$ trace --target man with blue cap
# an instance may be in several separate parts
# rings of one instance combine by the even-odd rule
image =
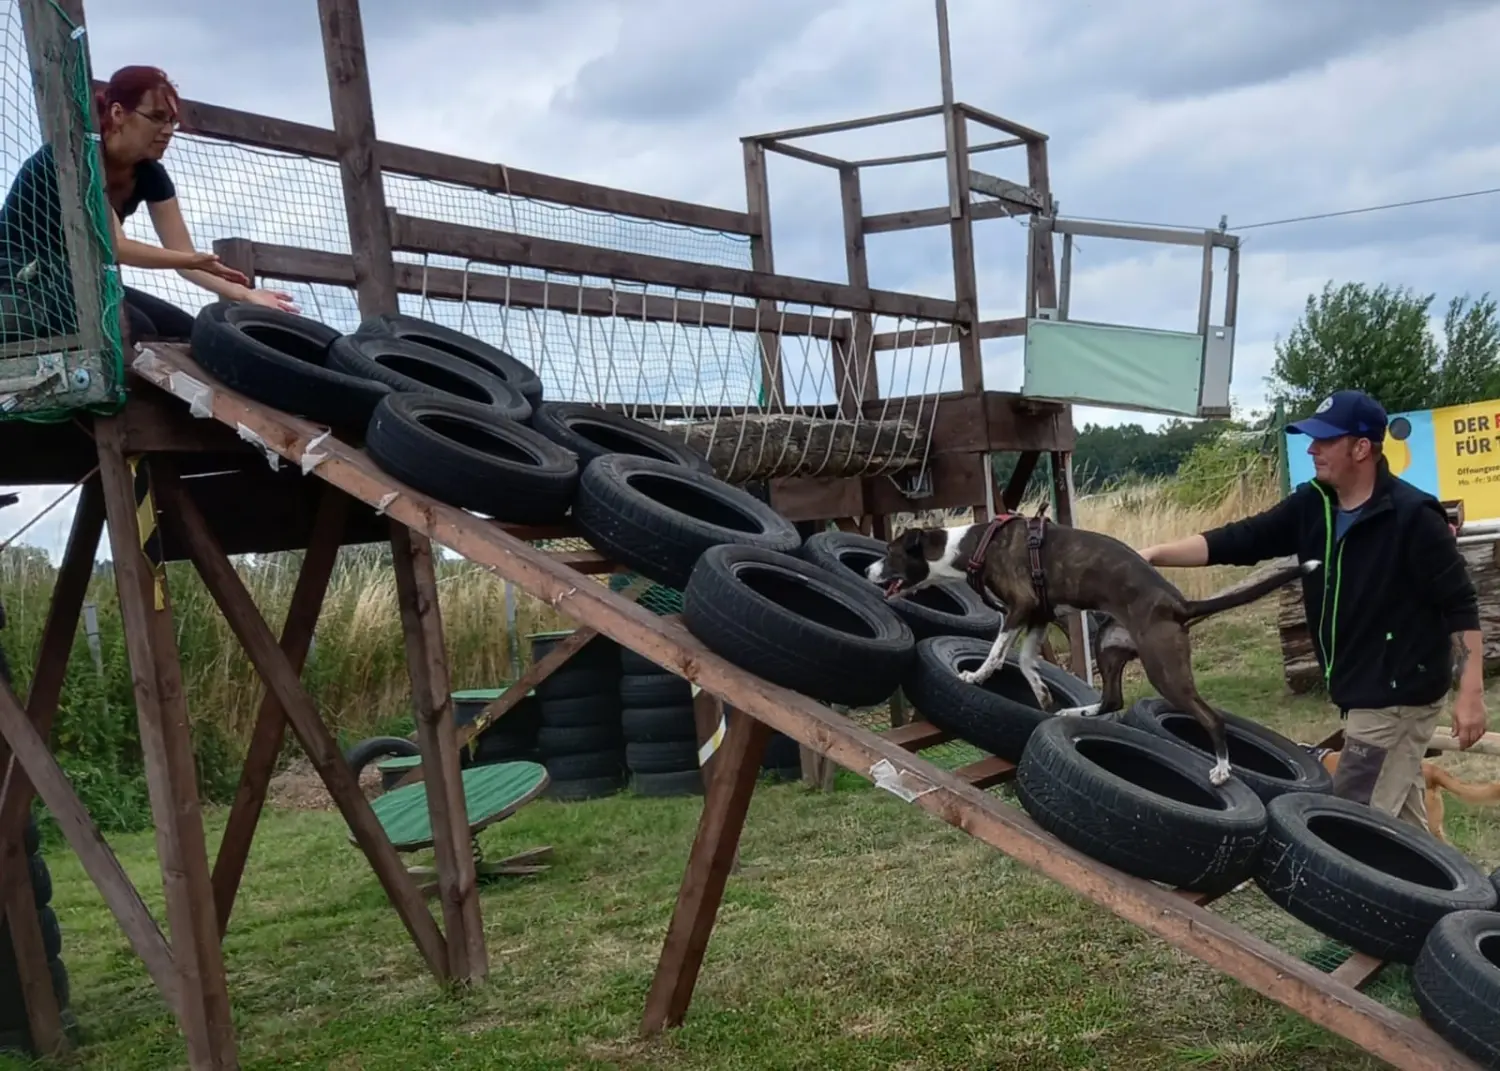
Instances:
[[[1302,579],[1304,612],[1330,698],[1347,720],[1333,791],[1426,829],[1425,795],[1421,767],[1446,695],[1457,679],[1451,725],[1460,750],[1474,744],[1486,731],[1482,668],[1483,652],[1476,592],[1439,500],[1392,474],[1382,453],[1388,416],[1381,405],[1361,390],[1340,390],[1325,398],[1308,418],[1289,425],[1287,431],[1307,436],[1316,476],[1265,512],[1183,539],[1146,548],[1141,555],[1156,566],[1253,565],[1265,560],[1289,556],[1322,564]]]

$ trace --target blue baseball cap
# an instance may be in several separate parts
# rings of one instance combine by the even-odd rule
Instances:
[[[1387,414],[1384,408],[1366,393],[1358,390],[1341,390],[1322,400],[1311,417],[1288,425],[1286,430],[1291,433],[1307,435],[1313,439],[1324,440],[1353,435],[1376,441],[1384,440],[1387,422]]]

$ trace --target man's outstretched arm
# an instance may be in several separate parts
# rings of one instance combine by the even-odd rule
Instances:
[[[1300,505],[1296,492],[1265,511],[1202,533],[1147,547],[1139,552],[1151,564],[1158,567],[1189,567],[1209,565],[1254,565],[1266,560],[1296,554]]]

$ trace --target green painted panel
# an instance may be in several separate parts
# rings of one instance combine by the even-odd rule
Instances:
[[[1027,326],[1022,395],[1086,404],[1192,416],[1197,416],[1204,343],[1199,334],[1078,322],[1031,319]]]

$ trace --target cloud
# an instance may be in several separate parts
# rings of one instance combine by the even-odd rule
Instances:
[[[1053,192],[1068,215],[1214,226],[1225,213],[1231,226],[1500,185],[1500,70],[1490,53],[1500,34],[1500,2],[1436,0],[1424,4],[1251,0],[1228,6],[1169,0],[1110,5],[1074,0],[1038,6],[990,0],[949,0],[957,97],[1047,132]],[[928,0],[782,0],[690,8],[681,0],[531,0],[498,6],[474,0],[365,0],[363,7],[378,129],[388,139],[560,175],[742,210],[745,202],[740,136],[936,103],[939,89],[932,7]],[[1244,231],[1234,398],[1246,407],[1261,404],[1275,344],[1326,280],[1388,282],[1447,297],[1490,289],[1500,262],[1500,196]],[[269,0],[251,7],[164,0],[147,11],[121,0],[89,0],[90,40],[98,72],[136,61],[165,65],[186,95],[301,121],[329,123],[328,89],[314,6],[298,0]],[[200,243],[228,234],[344,249],[336,171],[240,153],[186,152],[172,158]],[[1073,314],[1167,328],[1191,326],[1196,317],[1198,257],[1194,250],[1082,238],[1076,245]],[[777,268],[788,273],[843,280],[845,267],[837,177],[813,164],[776,157],[769,163]],[[505,203],[428,188],[413,205],[424,213],[730,263],[744,244],[530,207],[514,218]],[[946,297],[953,293],[946,228],[869,236],[873,285]],[[1017,315],[1024,305],[1025,231],[1012,220],[977,225],[979,295],[984,316]],[[947,200],[941,163],[869,170],[862,181],[867,213],[939,206]],[[813,139],[805,145],[849,159],[941,148],[941,123],[928,119]],[[984,344],[987,386],[1014,390],[1020,383],[1020,343],[995,339]],[[974,167],[1015,180],[1027,179],[1021,151],[976,156]],[[1160,423],[1159,418],[1077,407],[1075,421]],[[331,321],[355,315],[328,290],[317,296]],[[185,302],[203,298],[174,279],[152,280]],[[518,329],[486,309],[484,332]],[[30,492],[15,516],[51,498]],[[972,126],[971,142],[998,136]]]

